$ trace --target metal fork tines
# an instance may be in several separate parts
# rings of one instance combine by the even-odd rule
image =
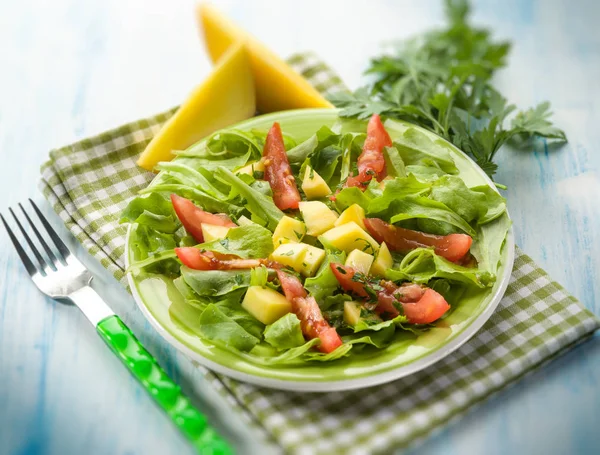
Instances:
[[[98,300],[95,293],[89,285],[92,279],[92,275],[85,267],[71,252],[47,220],[33,201],[28,199],[43,228],[39,229],[21,203],[18,204],[24,217],[41,246],[45,256],[40,251],[13,209],[9,209],[34,259],[29,256],[2,214],[0,216],[10,238],[25,268],[38,288],[45,294],[54,299],[65,300],[76,304],[85,314],[92,323],[96,324],[102,319],[113,314],[105,305],[93,305],[93,302]],[[45,231],[46,239],[42,233]]]

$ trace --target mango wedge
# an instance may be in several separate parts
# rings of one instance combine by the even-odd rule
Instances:
[[[256,113],[255,91],[249,57],[246,48],[240,43],[236,43],[225,52],[217,63],[213,71],[205,81],[195,88],[188,98],[162,128],[148,145],[136,163],[143,168],[152,171],[158,162],[172,160],[174,150],[183,150],[216,131],[251,117]]]
[[[298,108],[321,107],[333,107],[328,101],[299,74],[273,52],[209,4],[202,3],[197,6],[197,17],[203,31],[207,50],[212,60],[216,62],[233,43],[243,41],[248,49],[256,88],[257,108],[261,113],[265,113]]]

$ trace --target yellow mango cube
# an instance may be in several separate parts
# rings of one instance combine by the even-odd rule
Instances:
[[[303,243],[286,243],[277,247],[270,256],[270,259],[278,262],[286,266],[290,267],[299,272],[301,270],[302,264],[308,245]]]
[[[345,323],[351,326],[355,326],[360,319],[361,311],[361,305],[359,302],[351,301],[345,301],[344,304],[344,311],[343,315]]]
[[[376,258],[371,266],[369,274],[379,277],[384,277],[387,270],[393,266],[393,259],[389,250],[385,242],[382,243]]]
[[[348,252],[357,249],[369,253],[376,253],[379,249],[378,243],[365,231],[355,222],[351,221],[340,226],[332,228],[320,236],[320,239],[330,244],[336,248]]]
[[[303,201],[299,203],[299,208],[307,228],[307,234],[313,236],[317,236],[327,231],[333,227],[338,217],[336,213],[327,207],[323,202],[317,201]]]
[[[302,183],[302,189],[306,195],[307,199],[316,199],[325,197],[331,194],[331,189],[323,178],[313,169],[309,166],[307,166],[305,171],[304,176]]]
[[[348,266],[365,275],[367,275],[375,258],[374,256],[363,251],[356,249],[350,252],[345,262],[345,266]]]
[[[290,302],[283,295],[268,287],[256,286],[250,286],[247,291],[241,305],[250,314],[265,325],[271,324],[292,310]]]
[[[206,223],[202,223],[201,227],[203,235],[204,241],[207,242],[214,240],[221,239],[225,238],[228,232],[232,228],[223,226],[207,224]]]
[[[301,221],[284,215],[280,220],[273,233],[273,244],[275,248],[284,243],[300,243],[306,233],[306,225]]]
[[[335,227],[352,221],[359,225],[363,229],[365,229],[364,221],[365,217],[365,211],[359,204],[354,204],[344,210],[339,217],[335,223]]]
[[[326,254],[324,250],[310,245],[307,245],[306,251],[301,263],[301,267],[299,273],[307,277],[311,277],[315,275],[321,264],[325,258]]]

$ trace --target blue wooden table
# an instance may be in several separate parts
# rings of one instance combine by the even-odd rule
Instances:
[[[77,0],[0,0],[0,170],[1,212],[30,196],[43,201],[36,188],[39,166],[50,149],[177,104],[211,68],[197,35],[190,1],[100,0],[82,2]],[[508,68],[497,77],[497,84],[510,100],[524,107],[549,98],[553,103],[556,122],[566,130],[570,143],[559,150],[549,150],[540,143],[528,151],[501,150],[497,180],[509,186],[506,195],[514,222],[517,243],[591,310],[600,316],[600,111],[600,4],[595,0],[493,0],[476,2],[475,21],[492,26],[499,36],[515,41]],[[0,237],[0,453],[107,454],[191,453],[190,448],[125,369],[112,356],[78,310],[43,299],[26,276],[6,236]],[[596,337],[457,420],[411,451],[417,454],[598,453],[600,446],[600,338]],[[360,83],[362,70],[381,42],[405,37],[443,21],[441,1],[357,0],[353,1],[232,1],[215,2],[282,55],[313,48],[354,87]],[[199,372],[181,355],[165,344],[146,322],[129,295],[80,250],[81,255],[101,276],[100,291],[185,390],[196,396],[205,385]],[[199,403],[238,441],[250,437],[247,428],[216,395]]]

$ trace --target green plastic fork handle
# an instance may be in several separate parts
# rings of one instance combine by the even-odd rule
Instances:
[[[143,346],[118,316],[114,315],[103,319],[97,326],[97,330],[100,335],[132,373],[143,385],[150,394],[191,442],[199,453],[209,455],[226,455],[233,454],[231,447],[208,425],[207,418],[195,408],[181,391],[180,387],[174,383],[153,357]]]

